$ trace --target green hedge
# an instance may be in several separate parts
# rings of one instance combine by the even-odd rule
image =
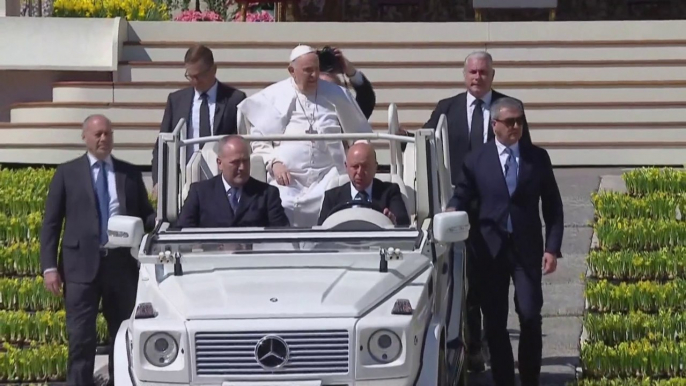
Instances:
[[[583,378],[578,384],[586,386],[686,386],[686,343],[682,341],[686,328],[686,171],[678,169],[639,168],[623,174],[628,193],[604,192],[592,194],[596,220],[594,227],[600,248],[591,252],[587,258],[588,270],[585,293],[587,309],[583,323],[585,332],[581,350]]]
[[[39,237],[46,197],[54,169],[42,168],[6,169],[0,168],[0,344],[0,382],[30,383],[35,382],[60,382],[66,379],[67,339],[63,299],[50,293],[44,288],[40,270],[40,248]],[[107,342],[108,332],[104,318],[100,313],[97,320],[98,340],[101,344]]]

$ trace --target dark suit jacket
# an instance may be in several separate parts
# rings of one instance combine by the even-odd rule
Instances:
[[[385,182],[375,178],[372,184],[372,203],[378,205],[382,208],[388,208],[396,217],[396,223],[400,226],[410,226],[410,220],[399,186],[395,183]],[[351,189],[351,184],[350,182],[340,186],[326,191],[317,225],[321,225],[331,213],[335,206],[352,200]]]
[[[369,119],[373,112],[375,107],[376,101],[376,97],[372,85],[369,81],[364,74],[362,74],[363,82],[361,85],[357,86],[353,85],[353,87],[356,93],[356,101],[361,110],[367,119]]]
[[[95,279],[98,272],[100,260],[99,253],[100,248],[98,211],[89,158],[85,155],[58,166],[52,179],[47,197],[44,218],[40,237],[41,249],[41,267],[43,271],[50,268],[57,268],[65,282],[90,283]],[[143,220],[147,233],[154,228],[156,214],[149,201],[147,191],[140,171],[131,164],[112,157],[115,175],[117,194],[120,206],[119,214],[138,217]],[[130,264],[137,265],[137,261],[127,251],[126,256],[110,257],[120,259],[130,259]],[[58,260],[58,247],[64,221],[64,228],[60,258]]]
[[[540,264],[543,252],[549,252],[559,257],[564,229],[563,207],[561,198],[547,151],[534,145],[520,142],[520,157],[518,183],[512,197],[510,197],[502,170],[495,141],[489,141],[484,146],[468,155],[462,168],[462,178],[459,180],[448,206],[464,212],[471,201],[478,201],[478,228],[483,239],[475,241],[475,248],[480,255],[496,257],[507,237],[506,225],[508,212],[511,216],[514,242],[522,257],[527,262]],[[546,227],[545,246],[542,235],[542,226],[539,213],[539,200],[542,204],[542,212]]]
[[[213,135],[228,135],[237,133],[237,105],[246,98],[246,94],[242,91],[229,86],[218,81],[217,96],[217,100],[213,125]],[[195,92],[194,87],[188,87],[169,94],[162,122],[160,128],[160,133],[171,133],[178,123],[181,118],[184,118],[189,125]],[[156,141],[153,151],[152,168],[153,183],[156,184],[158,180],[157,170],[158,156],[158,141]]]
[[[470,141],[470,129],[468,125],[466,91],[455,96],[440,100],[423,128],[436,128],[441,115],[444,114],[447,116],[451,172],[451,178],[454,186],[457,182],[462,165],[466,156],[469,151]],[[531,139],[528,126],[525,119],[521,143],[531,143]],[[498,99],[508,96],[493,90],[492,93],[491,105]],[[492,141],[494,137],[491,123],[483,129],[488,131],[488,141]]]
[[[181,228],[194,227],[285,227],[289,226],[289,221],[282,206],[278,188],[252,178],[243,187],[236,213],[232,211],[222,178],[221,173],[211,179],[193,183],[186,198],[176,225]]]

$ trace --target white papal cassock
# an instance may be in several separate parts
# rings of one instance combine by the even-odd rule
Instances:
[[[250,122],[252,135],[299,135],[306,134],[371,133],[372,129],[350,92],[345,88],[319,79],[318,89],[315,95],[307,95],[300,93],[292,77],[272,85],[244,100],[238,107],[246,119]],[[253,153],[263,156],[269,171],[274,161],[281,161],[291,174],[291,183],[287,186],[279,185],[269,173],[267,182],[279,188],[283,206],[292,226],[307,227],[316,225],[325,191],[331,180],[345,173],[345,151],[341,141],[284,141],[280,143],[264,142],[252,142]]]

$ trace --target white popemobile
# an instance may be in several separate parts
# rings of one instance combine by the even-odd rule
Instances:
[[[463,259],[457,258],[454,270],[450,263],[451,247],[463,252],[470,225],[465,212],[443,212],[452,192],[447,154],[445,115],[437,130],[421,129],[412,137],[396,135],[398,126],[396,105],[389,106],[389,133],[258,137],[244,136],[248,141],[329,140],[386,140],[391,146],[390,173],[377,173],[377,178],[399,184],[413,222],[410,227],[395,227],[385,215],[365,206],[346,205],[319,226],[310,228],[221,228],[171,229],[190,184],[216,175],[216,137],[185,140],[185,121],[181,121],[173,133],[159,134],[160,166],[158,222],[154,231],[145,236],[141,219],[115,215],[109,222],[110,247],[130,247],[141,265],[136,304],[130,319],[121,324],[114,347],[115,385],[317,386],[440,386],[465,384],[464,351],[446,349],[446,342],[456,337],[462,340],[465,276]],[[256,179],[267,180],[263,160],[253,155],[250,174]],[[186,168],[177,167],[185,158],[186,144],[211,143],[194,153]],[[341,176],[331,187],[348,182],[347,176]],[[453,299],[452,286],[457,286],[460,295]]]

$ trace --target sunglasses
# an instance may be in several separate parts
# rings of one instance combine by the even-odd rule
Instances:
[[[524,122],[524,117],[522,116],[518,116],[520,117],[515,117],[503,119],[493,119],[497,122],[501,123],[507,127],[510,128],[515,126],[515,124],[518,124],[519,126],[523,126]]]

